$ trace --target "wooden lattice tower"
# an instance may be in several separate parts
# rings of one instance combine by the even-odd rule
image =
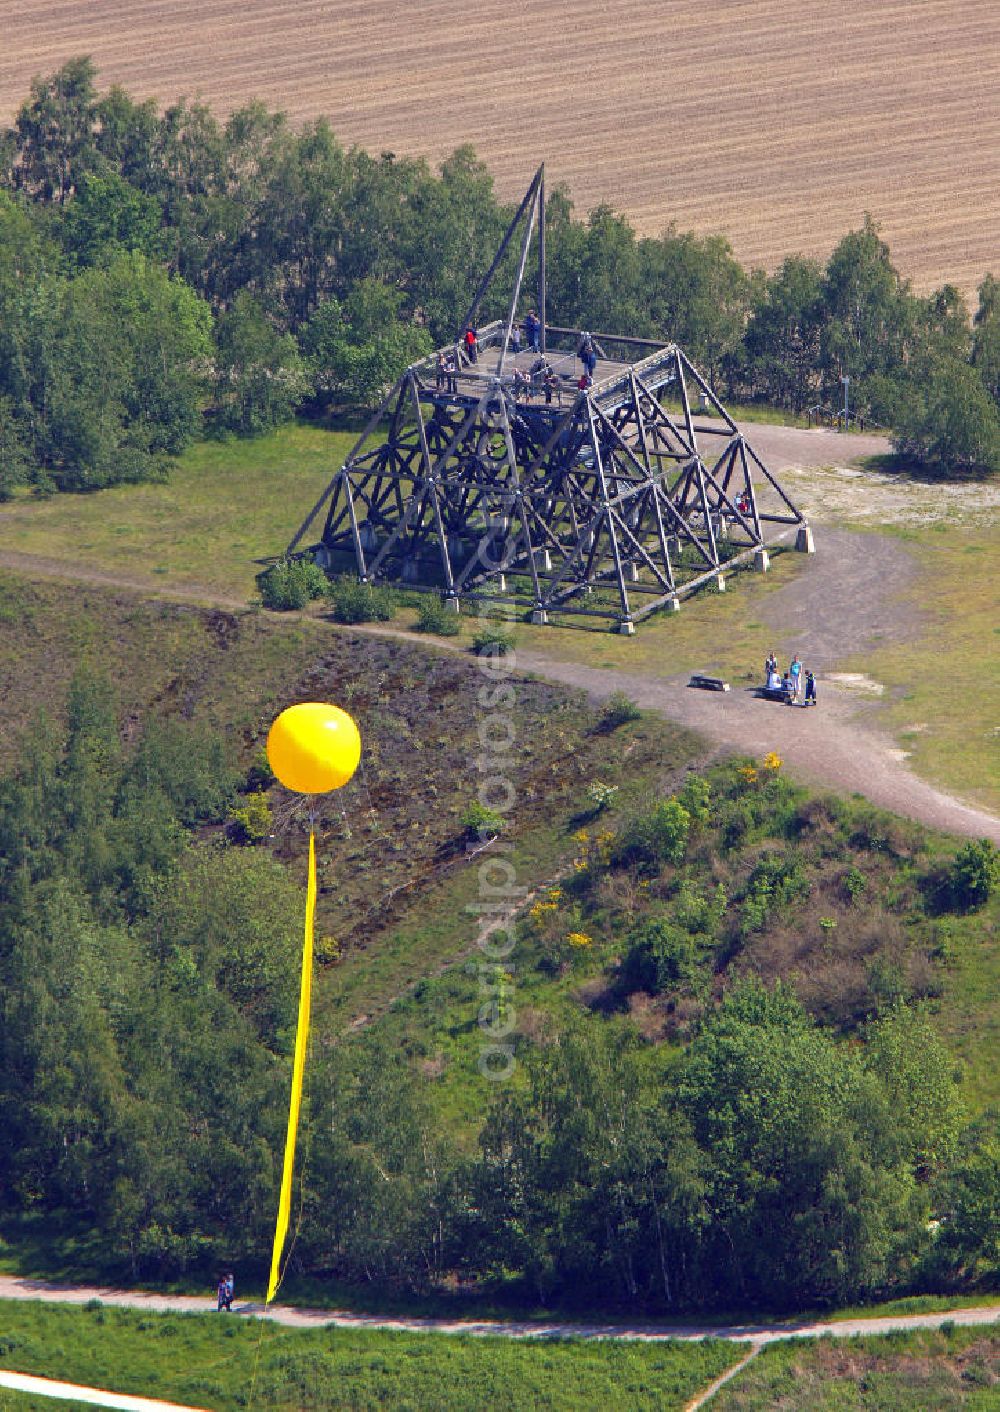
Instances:
[[[322,538],[311,551],[329,572],[352,570],[362,582],[389,580],[439,593],[457,609],[463,599],[506,598],[543,623],[565,614],[608,618],[623,632],[658,607],[678,607],[683,597],[709,582],[723,588],[726,569],[749,561],[766,570],[769,544],[795,530],[797,548],[812,550],[812,536],[804,518],[679,346],[614,335],[590,334],[597,358],[592,381],[580,386],[579,332],[545,324],[544,175],[539,169],[487,273],[454,344],[409,367],[380,408],[288,547],[293,553],[329,499]],[[523,236],[508,317],[478,330],[478,355],[472,361],[463,340],[518,228]],[[512,342],[527,257],[537,223],[539,350],[516,351]]]

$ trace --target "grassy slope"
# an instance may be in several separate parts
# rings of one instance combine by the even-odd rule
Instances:
[[[151,1315],[117,1309],[71,1309],[26,1303],[4,1303],[1,1363],[5,1368],[184,1402],[219,1412],[251,1405],[276,1412],[331,1409],[446,1409],[543,1407],[571,1412],[615,1406],[642,1409],[681,1409],[696,1391],[738,1358],[739,1348],[718,1342],[637,1344],[515,1341],[352,1330],[293,1330],[211,1315]]]
[[[718,1394],[712,1405],[719,1412],[767,1412],[779,1406],[785,1412],[853,1412],[862,1409],[880,1412],[950,1412],[961,1408],[968,1412],[985,1412],[996,1407],[1000,1373],[1000,1330],[956,1328],[953,1332],[917,1331],[839,1341],[790,1341],[772,1345]]]

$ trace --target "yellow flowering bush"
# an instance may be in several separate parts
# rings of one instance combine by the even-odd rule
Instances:
[[[763,762],[763,767],[770,772],[776,773],[781,767],[783,763],[782,759],[777,753],[772,751],[765,756]]]
[[[566,939],[570,946],[579,949],[587,948],[593,945],[593,941],[591,937],[585,933],[574,931],[568,934]]]

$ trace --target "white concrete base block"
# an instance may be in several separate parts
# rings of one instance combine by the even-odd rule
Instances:
[[[507,592],[507,582],[506,575],[501,573],[495,578],[495,586],[497,591],[503,593]]]
[[[550,572],[552,568],[552,562],[550,553],[548,549],[543,548],[534,550],[535,565],[536,569],[545,572]]]
[[[537,625],[546,625],[548,622],[548,615],[544,610],[536,609],[531,613],[531,623]]]
[[[813,534],[811,528],[807,525],[803,525],[797,530],[796,545],[797,551],[811,554],[815,552],[815,548]]]
[[[623,621],[619,623],[617,630],[619,634],[630,636],[635,634],[635,626],[633,622],[629,621]]]
[[[724,576],[720,574],[717,580],[717,588],[720,593],[726,591],[726,581]]]
[[[672,598],[664,606],[666,611],[675,613],[680,611],[681,607],[681,601],[677,598]]]
[[[456,613],[460,613],[460,604],[458,596],[449,596],[444,599],[443,606],[447,609]]]
[[[632,563],[627,566],[629,571],[628,576],[630,582],[635,583],[639,582],[639,568],[637,564]]]
[[[755,570],[762,573],[767,572],[770,566],[770,561],[768,551],[762,548],[755,551],[754,558],[754,564]]]

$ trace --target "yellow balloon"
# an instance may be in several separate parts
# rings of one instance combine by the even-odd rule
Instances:
[[[361,741],[357,726],[351,716],[338,707],[323,703],[301,703],[287,708],[273,722],[267,738],[267,756],[272,770],[280,782],[292,791],[308,794],[324,793],[341,787],[350,780],[360,761]]]

